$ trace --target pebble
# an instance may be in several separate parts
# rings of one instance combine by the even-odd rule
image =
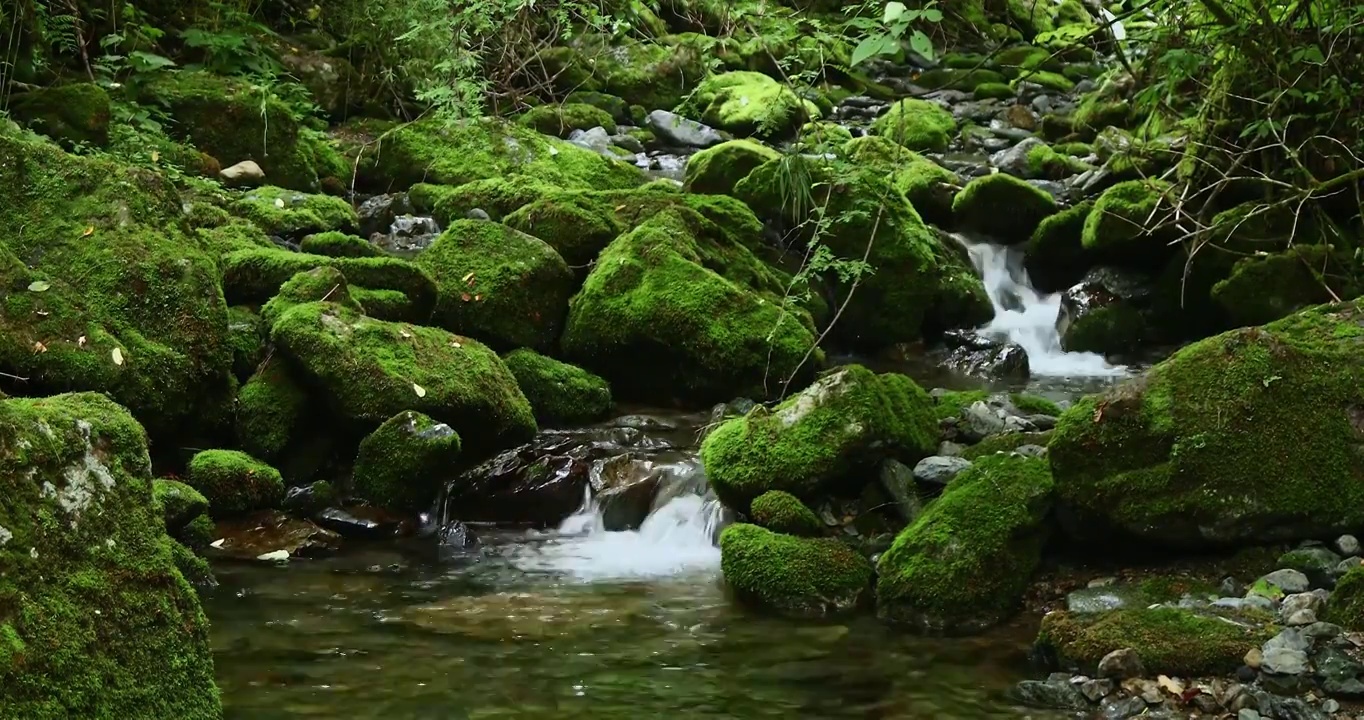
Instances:
[[[1080,684],[1081,693],[1091,702],[1096,703],[1114,692],[1116,685],[1111,679],[1095,679],[1093,680],[1087,680]]]
[[[1109,678],[1123,679],[1140,677],[1145,674],[1145,668],[1137,652],[1131,648],[1123,648],[1110,652],[1101,659],[1098,665],[1098,671],[1101,676]]]
[[[1357,556],[1361,554],[1361,546],[1359,540],[1355,537],[1351,535],[1343,535],[1335,541],[1335,548],[1343,555],[1348,557],[1353,556]]]
[[[1105,720],[1124,720],[1145,713],[1148,704],[1141,697],[1128,697],[1121,699],[1106,701],[1102,707],[1102,714]]]

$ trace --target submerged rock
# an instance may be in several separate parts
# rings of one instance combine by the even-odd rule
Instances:
[[[277,511],[269,510],[217,523],[216,534],[219,539],[212,544],[212,555],[242,560],[285,561],[292,557],[318,557],[330,554],[340,549],[341,537],[336,533],[318,526],[311,521],[294,518]]]

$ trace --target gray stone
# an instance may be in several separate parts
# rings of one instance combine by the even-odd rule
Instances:
[[[972,443],[977,443],[989,436],[1001,433],[1005,430],[1004,420],[988,405],[982,401],[978,401],[963,410],[959,425],[963,438]]]
[[[1333,699],[1328,699],[1323,701],[1320,708],[1322,712],[1329,714],[1333,714],[1339,711],[1341,706],[1339,702]]]
[[[487,221],[491,220],[490,215],[484,210],[480,208],[472,208],[466,212],[466,219]]]
[[[1101,659],[1098,665],[1098,671],[1101,676],[1121,680],[1145,675],[1145,668],[1137,652],[1131,648],[1123,648],[1110,652]]]
[[[1096,703],[1114,692],[1116,688],[1115,684],[1111,679],[1100,679],[1088,680],[1080,684],[1081,693],[1090,701]]]
[[[1262,717],[1256,709],[1241,709],[1237,714],[1237,720],[1262,720]]]
[[[1291,627],[1311,625],[1318,622],[1317,612],[1309,608],[1296,611],[1286,616],[1283,620],[1284,624]]]
[[[1147,711],[1147,702],[1139,697],[1128,697],[1123,699],[1113,700],[1104,702],[1101,709],[1103,718],[1107,720],[1122,720],[1139,715]]]
[[[1291,697],[1280,697],[1263,692],[1257,694],[1260,714],[1264,717],[1273,718],[1280,720],[1327,720],[1326,716],[1299,698]]]
[[[1335,548],[1341,554],[1348,557],[1360,555],[1362,549],[1359,540],[1355,537],[1351,535],[1343,535],[1335,540]]]
[[[1010,148],[996,153],[990,157],[990,164],[1001,171],[1016,177],[1025,178],[1034,177],[1028,162],[1028,154],[1034,149],[1047,146],[1044,141],[1036,137],[1029,136]]]
[[[1364,563],[1364,558],[1353,556],[1341,561],[1335,569],[1333,573],[1337,576],[1343,575],[1363,563]]]
[[[646,126],[665,142],[682,146],[704,148],[723,143],[724,139],[716,129],[661,109],[650,112],[646,120]]]
[[[1280,647],[1272,650],[1263,651],[1262,671],[1276,675],[1296,676],[1305,674],[1308,670],[1308,658],[1307,653],[1303,651]]]
[[[614,157],[614,153],[611,152],[612,138],[603,127],[596,127],[586,130],[574,129],[567,138],[569,142],[580,147],[590,150],[604,156]]]
[[[1288,568],[1298,570],[1307,575],[1310,581],[1319,583],[1326,579],[1340,562],[1342,558],[1330,549],[1319,545],[1298,548],[1285,554],[1279,558],[1277,565],[1282,568]]]
[[[1045,457],[1049,450],[1044,446],[1029,444],[1016,447],[1014,453],[1027,457]]]
[[[930,456],[919,461],[913,469],[913,478],[920,482],[935,485],[945,486],[956,476],[972,466],[971,462],[959,457],[937,456]]]
[[[915,491],[914,482],[914,471],[907,466],[893,459],[887,459],[881,464],[878,474],[878,481],[887,494],[894,502],[897,513],[907,523],[912,523],[922,510],[922,502]]]
[[[1318,622],[1299,629],[1302,637],[1306,639],[1309,644],[1314,644],[1324,640],[1331,640],[1340,636],[1344,633],[1344,629],[1338,625],[1327,622]]]
[[[1273,612],[1275,608],[1273,600],[1257,595],[1250,595],[1244,598],[1228,597],[1219,598],[1211,603],[1211,607],[1235,610],[1255,609]]]
[[[1285,568],[1270,573],[1260,578],[1260,581],[1278,588],[1287,594],[1307,592],[1310,588],[1309,578],[1299,570]]]
[[[1090,704],[1078,687],[1066,680],[1024,680],[1015,685],[1015,696],[1022,704],[1033,707],[1067,710],[1087,710]]]
[[[1290,625],[1308,625],[1316,622],[1316,616],[1325,608],[1325,598],[1313,592],[1289,594],[1280,602],[1279,617],[1286,622],[1292,617],[1304,611],[1309,611],[1313,619],[1306,622],[1289,622]]]
[[[1282,649],[1305,653],[1312,647],[1313,638],[1301,629],[1288,627],[1262,645],[1262,651],[1267,659],[1271,652]]]
[[[638,138],[628,135],[622,134],[611,137],[611,142],[616,146],[630,152],[639,153],[645,152],[645,148],[642,142]]]

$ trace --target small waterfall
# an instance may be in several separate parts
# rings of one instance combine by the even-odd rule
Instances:
[[[720,555],[716,542],[723,518],[723,506],[704,486],[698,487],[695,478],[672,476],[655,499],[653,508],[638,530],[606,531],[601,507],[589,489],[579,510],[562,522],[554,536],[541,545],[526,549],[514,562],[521,570],[560,573],[585,581],[654,578],[713,571],[719,568]]]
[[[1067,352],[1062,349],[1056,323],[1061,305],[1061,294],[1043,295],[1033,288],[1023,265],[1023,252],[1005,246],[987,242],[970,240],[959,235],[953,235],[967,250],[982,279],[995,313],[993,320],[979,331],[985,335],[1005,338],[1026,350],[1033,376],[1074,377],[1095,377],[1118,376],[1126,373],[1126,367],[1109,365],[1100,354],[1082,352]]]

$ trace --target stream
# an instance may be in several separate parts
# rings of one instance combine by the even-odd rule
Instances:
[[[349,546],[340,556],[279,565],[218,564],[219,588],[203,593],[213,632],[218,678],[229,718],[419,718],[473,720],[513,718],[877,718],[965,720],[1068,717],[1019,708],[1008,697],[1013,683],[1036,674],[1026,661],[1037,619],[1026,616],[977,638],[927,638],[889,631],[868,615],[828,624],[788,621],[751,612],[728,600],[721,584],[716,536],[726,517],[707,489],[695,452],[695,437],[709,416],[664,414],[634,416],[565,435],[596,444],[611,436],[611,452],[624,451],[664,477],[638,530],[609,531],[596,499],[585,490],[582,505],[554,530],[540,531],[472,524],[481,544],[474,552],[441,553],[432,538]],[[1127,373],[1096,356],[1061,352],[1054,326],[1059,300],[1033,292],[1014,254],[992,244],[966,244],[996,307],[996,319],[980,331],[1023,345],[1032,361],[1033,378],[1018,387],[1063,400],[1100,387]],[[932,388],[938,378],[912,364],[897,368]]]

